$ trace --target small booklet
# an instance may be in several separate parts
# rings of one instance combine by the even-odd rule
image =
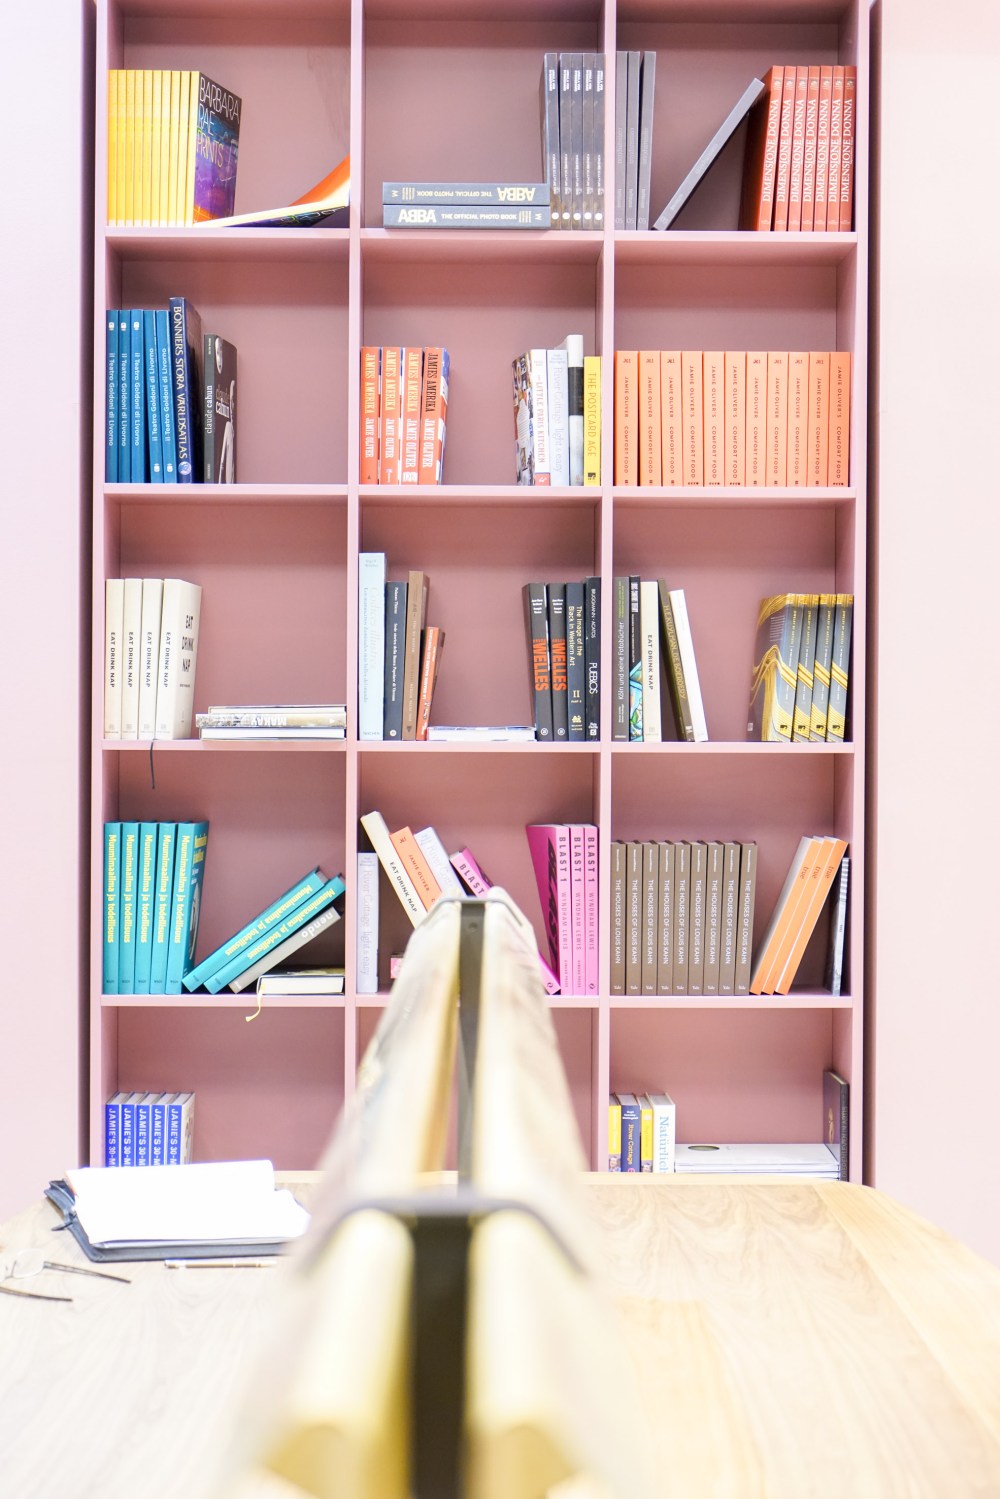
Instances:
[[[330,173],[299,198],[286,205],[201,221],[197,227],[204,229],[234,227],[280,228],[301,228],[322,225],[328,228],[347,227],[349,211],[350,181],[350,159],[348,155]]]

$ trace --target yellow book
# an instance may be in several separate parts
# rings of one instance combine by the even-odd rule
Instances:
[[[608,1105],[608,1133],[609,1171],[620,1172],[622,1143],[621,1132],[621,1103],[612,1095]]]
[[[156,214],[160,226],[168,224],[170,152],[170,120],[171,74],[170,70],[160,70],[160,80],[159,162],[158,175],[158,203]]]
[[[149,226],[152,221],[151,194],[152,188],[152,128],[153,106],[153,69],[144,69],[142,75],[142,186],[140,222],[144,226]]]
[[[177,124],[177,180],[175,216],[173,222],[179,226],[186,223],[185,211],[187,188],[188,150],[188,135],[190,100],[191,71],[180,70],[180,88]]]
[[[160,185],[162,84],[163,74],[161,70],[153,70],[151,75],[152,91],[150,118],[150,170],[149,223],[156,226],[160,224]]]
[[[584,486],[601,486],[601,356],[584,356]]]
[[[192,71],[189,75],[189,100],[186,132],[186,136],[182,136],[182,143],[186,141],[186,166],[184,176],[184,190],[182,223],[186,225],[194,225],[194,198],[196,153],[200,80],[201,76],[200,72]]]
[[[178,183],[180,115],[181,74],[179,70],[172,70],[170,74],[170,94],[169,99],[167,205],[166,224],[171,225],[177,224]]]
[[[120,222],[127,227],[134,223],[134,205],[135,169],[134,151],[135,131],[135,93],[136,71],[131,68],[124,71],[125,85],[125,141],[124,164],[124,211]]]
[[[117,111],[118,91],[118,70],[108,69],[107,119],[107,209],[106,220],[108,225],[117,224],[117,145],[118,123]]]
[[[640,1171],[646,1173],[653,1172],[653,1110],[652,1105],[644,1095],[640,1100]]]

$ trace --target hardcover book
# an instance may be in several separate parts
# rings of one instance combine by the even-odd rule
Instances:
[[[823,1072],[823,1142],[833,1153],[838,1163],[839,1179],[849,1180],[850,1093],[849,1083],[841,1074],[831,1068]]]
[[[375,809],[362,815],[360,821],[374,851],[377,855],[391,887],[402,905],[412,925],[417,926],[424,918],[426,910],[408,871],[393,845],[388,827],[382,814]]]
[[[306,946],[340,920],[340,912],[334,904],[329,903],[310,917],[304,909],[289,919],[287,934],[282,937],[276,933],[274,944],[266,947],[263,938],[261,944],[263,950],[257,958],[228,982],[228,989],[236,994],[260,982],[261,977],[297,954]],[[340,885],[342,894],[343,881],[339,880]]]
[[[552,227],[550,207],[511,203],[446,205],[438,203],[426,206],[397,204],[385,205],[383,209],[383,224],[385,228],[500,230],[514,231],[548,229]]]
[[[194,696],[199,643],[202,590],[200,585],[181,579],[168,578],[163,580],[156,701],[155,738],[178,739],[191,737],[194,721]]]
[[[652,225],[654,230],[665,230],[669,228],[703,179],[708,170],[726,144],[734,134],[764,90],[765,85],[760,79],[754,78],[741,95],[701,153]]]
[[[225,218],[234,211],[242,101],[239,97],[202,73],[193,73],[191,83],[193,110],[188,177],[188,197],[184,222],[190,224],[203,220]]]
[[[201,441],[202,383],[201,363],[203,347],[201,317],[188,298],[173,296],[169,300],[174,415],[177,454],[177,478],[179,483],[194,483],[203,472]]]
[[[201,909],[201,894],[204,878],[209,826],[207,821],[177,823],[169,937],[164,992],[170,994],[181,994],[183,977],[193,967]]]
[[[249,921],[184,975],[183,988],[193,992],[219,969],[230,963],[273,927],[279,924],[306,900],[320,891],[327,882],[327,878],[320,868],[315,868],[297,880]]]
[[[207,333],[204,337],[204,410],[203,475],[205,483],[237,483],[236,409],[237,397],[237,352],[235,346],[217,334]]]
[[[400,742],[402,738],[404,657],[406,608],[408,583],[401,580],[389,580],[385,585],[383,720],[382,739]]]
[[[382,182],[382,205],[402,203],[452,206],[481,205],[550,206],[550,189],[548,183],[516,182]]]

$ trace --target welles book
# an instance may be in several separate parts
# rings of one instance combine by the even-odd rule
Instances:
[[[235,483],[237,479],[236,444],[237,351],[236,347],[217,334],[207,333],[204,337],[204,426],[203,459],[204,483]]]

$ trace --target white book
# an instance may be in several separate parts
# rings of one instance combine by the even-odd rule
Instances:
[[[103,736],[107,739],[120,739],[122,726],[123,650],[124,580],[119,578],[106,579],[105,590],[105,643]]]
[[[640,585],[640,637],[642,672],[643,713],[642,720],[644,742],[658,742],[662,739],[661,716],[660,625],[659,589],[656,581],[641,580]]]
[[[358,658],[358,740],[382,740],[383,733],[386,554],[381,552],[361,552],[359,557]]]
[[[357,903],[356,958],[356,993],[361,994],[376,994],[378,986],[379,883],[378,879],[379,863],[377,853],[362,850],[357,855],[356,899]]]
[[[414,927],[422,921],[427,911],[409,874],[402,863],[392,842],[387,824],[379,812],[371,811],[361,816],[360,821],[385,872],[406,913]]]
[[[138,739],[139,688],[140,684],[142,585],[141,578],[125,578],[124,583],[123,603],[121,739]]]
[[[429,826],[414,833],[414,839],[427,861],[444,896],[465,896],[464,888],[435,829]]]
[[[238,993],[255,983],[258,978],[280,964],[305,945],[340,920],[340,914],[332,904],[321,911],[310,921],[298,928],[282,941],[274,946],[230,981],[228,987],[231,992]]]
[[[584,481],[584,396],[583,392],[584,370],[584,343],[582,334],[572,333],[567,336],[560,347],[565,349],[567,354],[567,398],[569,449],[569,484],[582,486]]]
[[[286,969],[259,975],[256,984],[256,994],[261,998],[283,995],[312,996],[337,995],[344,993],[344,975],[342,969],[316,967],[318,968]]]
[[[155,739],[183,739],[191,736],[194,720],[194,696],[202,591],[200,585],[182,579],[168,578],[163,581],[155,728]]]
[[[569,469],[568,384],[568,355],[564,346],[547,350],[548,408],[552,486],[570,484]]]
[[[551,471],[551,449],[549,431],[547,369],[546,349],[535,349],[527,350],[527,364],[531,403],[531,436],[533,460],[533,481],[535,485],[548,485],[552,484]]]
[[[707,742],[709,738],[685,596],[683,589],[668,590],[673,612],[681,663],[688,695],[695,742]]]
[[[824,1143],[703,1143],[699,1142],[676,1145],[676,1171],[687,1173],[778,1174],[791,1177],[818,1177],[835,1179],[839,1177],[839,1163],[833,1151]]]
[[[140,642],[140,670],[138,724],[138,737],[142,739],[153,738],[155,731],[160,637],[163,589],[163,578],[143,578],[142,583],[142,608]]]
[[[676,1163],[676,1105],[670,1096],[665,1093],[651,1093],[644,1096],[644,1101],[651,1107],[653,1118],[653,1173],[674,1172]]]

